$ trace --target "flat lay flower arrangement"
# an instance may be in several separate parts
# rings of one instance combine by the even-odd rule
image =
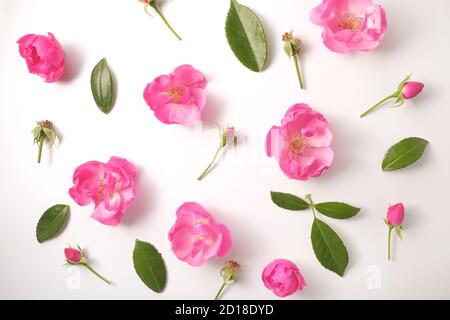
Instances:
[[[223,12],[223,21],[215,21],[223,27],[223,39],[235,64],[240,64],[245,72],[261,73],[272,67],[270,50],[284,51],[285,55],[277,55],[277,59],[289,59],[291,67],[284,70],[284,82],[297,82],[298,99],[287,105],[274,106],[279,114],[259,139],[263,142],[261,156],[270,160],[270,171],[308,191],[310,181],[327,184],[326,176],[340,170],[353,170],[349,167],[333,169],[333,165],[343,154],[334,143],[337,130],[318,96],[314,101],[307,101],[303,95],[311,86],[307,79],[311,71],[303,48],[321,45],[333,55],[374,55],[389,32],[389,13],[375,0],[312,0],[310,12],[298,12],[316,26],[321,38],[315,43],[303,43],[300,26],[295,25],[275,39],[271,35],[268,13],[262,20],[258,8],[247,6],[245,0],[230,0],[228,12]],[[164,213],[173,218],[173,225],[166,230],[166,239],[135,237],[128,259],[136,272],[129,277],[137,277],[152,291],[162,293],[170,284],[171,265],[167,263],[167,256],[172,255],[190,268],[200,268],[208,263],[217,266],[217,283],[211,284],[211,299],[233,298],[233,286],[239,286],[240,275],[251,262],[244,256],[234,255],[232,249],[242,245],[243,236],[237,236],[225,214],[215,215],[220,206],[211,206],[207,201],[197,202],[195,198],[187,198],[176,206],[176,210]],[[94,219],[103,228],[118,228],[139,199],[140,193],[138,181],[142,178],[142,170],[151,171],[151,164],[138,164],[132,155],[116,150],[107,159],[94,156],[72,168],[72,180],[66,182],[67,197],[58,198],[40,211],[41,217],[36,223],[36,239],[42,247],[51,241],[60,243],[60,252],[55,252],[69,268],[79,267],[101,281],[98,285],[121,286],[95,267],[97,252],[87,251],[76,243],[65,243],[64,230],[70,222],[69,216],[79,214],[79,206],[87,207],[91,214],[83,219]],[[214,151],[209,158],[199,159],[204,170],[198,172],[195,183],[202,184],[216,171],[227,172],[233,168],[222,164],[230,159],[224,157],[231,148],[235,154],[243,151],[239,147],[246,128],[236,127],[232,119],[205,119],[209,96],[209,71],[205,65],[197,66],[187,60],[160,74],[147,70],[139,70],[146,74],[146,82],[133,84],[140,89],[141,108],[147,110],[149,125],[164,125],[168,136],[180,126],[191,132],[200,124],[217,127],[218,135],[215,145],[204,147]],[[318,261],[308,261],[307,265],[332,273],[346,281],[347,267],[352,258],[352,247],[347,244],[358,240],[345,220],[337,231],[334,227],[337,220],[364,219],[365,203],[353,203],[351,193],[343,199],[324,197],[315,186],[314,191],[293,194],[274,187],[266,181],[267,197],[271,212],[280,212],[271,219],[287,219],[286,214],[298,216],[298,222],[310,229],[308,245]],[[44,33],[31,29],[29,34],[17,36],[18,59],[23,58],[24,64],[21,73],[30,72],[39,81],[39,77],[50,86],[64,78],[70,53],[64,46],[64,34]],[[295,257],[267,257],[266,264],[260,271],[261,290],[270,290],[277,297],[295,296],[302,299],[302,292],[316,280],[304,273],[302,251]],[[115,64],[108,60],[107,51],[104,56],[95,57],[97,63],[88,67],[91,71],[82,90],[90,90],[92,98],[91,108],[106,118],[124,105],[116,105],[116,96],[120,94],[122,77],[114,77]],[[362,122],[367,121],[366,117],[376,117],[390,108],[412,108],[408,103],[427,89],[411,69],[388,82],[399,81],[396,88],[386,87],[386,92],[373,92],[381,98],[360,106],[362,113],[352,115]],[[393,135],[391,145],[381,145],[385,152],[379,155],[379,166],[371,169],[381,175],[410,166],[409,174],[414,176],[414,167],[433,142],[412,133],[397,142]],[[167,33],[166,37],[183,47],[190,34],[165,12],[165,1],[149,0],[124,1],[124,5],[143,6],[142,14],[148,16],[148,33]],[[36,148],[36,167],[49,160],[50,152],[59,153],[59,144],[64,144],[64,126],[54,123],[50,113],[47,118],[37,119],[34,127],[30,125],[30,148]],[[400,241],[405,233],[401,227],[408,222],[408,204],[398,198],[397,203],[383,203],[386,212],[378,212],[379,224],[386,224],[387,232],[379,235],[377,240],[386,251],[386,260],[393,262],[392,243]],[[234,190],[215,190],[227,195],[226,201],[231,201]],[[167,242],[172,252],[161,251],[161,244]],[[125,122],[122,129],[125,136],[130,124]],[[195,154],[180,154],[180,161]],[[148,59],[150,53],[133,59]],[[83,242],[83,230],[79,230],[79,238]],[[164,137],[147,137],[147,139],[164,139]],[[40,192],[46,192],[44,181]],[[274,86],[269,94],[277,94]],[[151,157],[164,156],[154,152]],[[350,91],[347,103],[352,103]],[[401,246],[409,245],[405,238]],[[193,172],[198,167],[185,169]],[[230,104],[223,108],[236,108]],[[174,1],[170,7],[177,8]]]

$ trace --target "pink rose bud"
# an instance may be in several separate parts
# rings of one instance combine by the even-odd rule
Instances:
[[[276,259],[264,268],[262,275],[263,282],[266,287],[274,292],[274,294],[280,297],[284,297],[292,294],[303,289],[306,285],[303,277],[296,265],[290,261],[285,259]]]
[[[403,87],[402,92],[403,97],[406,99],[411,99],[415,97],[421,92],[424,87],[424,84],[419,82],[406,82]]]
[[[64,248],[64,253],[68,263],[76,264],[80,263],[82,256],[82,255],[81,251],[73,248]]]
[[[234,127],[228,127],[226,131],[227,142],[229,143],[232,142],[235,137],[236,133]]]
[[[62,75],[64,71],[64,52],[62,47],[52,33],[48,33],[48,36],[42,35],[28,34],[20,38],[17,42],[19,45],[19,53],[26,61],[30,73],[36,74],[45,79],[45,81],[50,83],[58,80]]]
[[[386,219],[389,224],[393,226],[399,226],[402,224],[404,217],[404,207],[402,203],[399,203],[389,207],[388,210]]]

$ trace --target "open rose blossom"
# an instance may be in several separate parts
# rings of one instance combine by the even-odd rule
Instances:
[[[264,268],[262,275],[263,282],[266,287],[274,292],[274,294],[280,297],[284,297],[293,294],[297,291],[302,290],[306,285],[305,281],[302,275],[296,265],[290,261],[285,259],[276,259]]]
[[[69,193],[78,205],[84,206],[94,202],[96,210],[92,213],[91,217],[106,225],[115,226],[119,224],[124,213],[132,203],[135,197],[136,187],[136,170],[135,166],[123,158],[116,157],[113,157],[106,163],[95,161],[90,161],[83,164],[76,169],[73,176],[73,187],[69,189]]]
[[[153,110],[156,117],[162,122],[166,124],[179,124],[191,126],[196,122],[201,121],[202,112],[206,102],[206,94],[205,89],[207,82],[203,74],[190,65],[182,65],[175,69],[174,72],[168,75],[162,75],[157,78],[146,86],[143,96],[148,106]]]
[[[194,202],[186,202],[177,209],[176,215],[177,219],[169,232],[169,239],[171,242],[171,247],[177,258],[193,266],[201,266],[210,259],[216,256],[223,257],[227,255],[231,249],[232,245],[232,240],[230,232],[226,226],[215,221],[214,217],[199,204]]]
[[[26,61],[30,73],[36,74],[45,79],[45,81],[50,83],[58,80],[62,75],[64,71],[64,52],[60,44],[52,33],[48,33],[48,36],[42,35],[28,34],[20,38],[17,42],[19,45],[19,53]]]
[[[369,51],[374,49],[380,45],[387,27],[386,15],[384,9],[379,5],[372,4],[372,0],[324,0],[321,4],[313,9],[310,14],[310,18],[312,22],[324,28],[322,35],[324,44],[332,51],[340,53],[344,53],[352,51]]]
[[[328,122],[323,115],[315,111],[306,104],[296,104],[289,108],[281,122],[281,126],[273,126],[267,135],[266,142],[266,152],[269,157],[275,157],[279,162],[280,167],[286,176],[292,179],[307,180],[311,177],[316,177],[321,175],[324,170],[330,168],[334,155],[333,151],[330,147],[332,136]]]

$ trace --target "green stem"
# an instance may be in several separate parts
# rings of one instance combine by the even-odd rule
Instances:
[[[383,99],[376,104],[360,115],[361,118],[365,116],[379,107],[379,106],[385,102],[390,99],[395,98],[398,96],[398,92],[396,92],[392,94]]]
[[[38,145],[38,159],[37,163],[40,163],[41,162],[41,158],[43,146],[44,141],[45,137],[41,137],[39,140]]]
[[[391,260],[391,236],[393,228],[390,224],[389,226],[388,237],[388,260]]]
[[[83,264],[86,268],[99,278],[108,284],[111,285],[112,283],[108,280],[102,276],[97,272],[87,263],[86,263],[84,264]]]
[[[214,300],[219,300],[226,286],[226,284],[224,281],[223,283],[219,289],[219,290],[216,295]]]
[[[296,70],[297,76],[300,86],[301,89],[304,89],[304,84],[299,64],[300,57],[297,55],[295,55],[291,58],[293,58]]]
[[[221,144],[214,155],[213,159],[212,160],[206,168],[197,179],[197,180],[201,180],[207,175],[214,164],[220,152],[223,147],[223,145]]]
[[[316,218],[315,205],[312,199],[312,195],[311,194],[307,194],[305,197],[305,198],[309,203],[311,206],[312,211],[314,216],[314,218]]]
[[[152,1],[152,2],[144,7],[145,12],[149,15],[151,16],[151,14],[147,11],[147,7],[150,6],[153,8],[163,21],[165,24],[169,29],[177,38],[177,39],[181,41],[182,39],[171,26],[168,21],[165,17],[162,12],[159,8],[155,1]]]

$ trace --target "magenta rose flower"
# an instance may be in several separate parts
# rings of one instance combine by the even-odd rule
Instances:
[[[374,49],[380,45],[387,27],[386,15],[384,9],[379,5],[372,4],[372,0],[324,0],[321,4],[313,9],[310,14],[310,18],[312,22],[324,28],[322,35],[324,44],[332,51],[339,53],[344,53],[352,51],[369,51]]]
[[[391,238],[392,230],[395,230],[397,235],[402,239],[402,225],[405,215],[405,211],[403,203],[398,203],[394,205],[389,206],[386,217],[384,220],[388,228],[388,260],[391,260]]]
[[[76,264],[80,263],[82,256],[81,252],[80,250],[69,247],[64,249],[64,254],[66,258],[68,263],[72,264]]]
[[[152,82],[147,85],[144,91],[144,98],[148,106],[153,110],[156,117],[162,122],[166,124],[179,124],[191,126],[196,122],[201,121],[202,112],[206,102],[206,94],[205,89],[207,82],[203,74],[190,65],[182,65],[175,69],[174,72],[168,75],[162,75],[158,77]]]
[[[315,111],[306,104],[296,104],[289,108],[281,122],[281,126],[273,126],[267,135],[266,142],[266,152],[269,157],[275,157],[279,162],[279,166],[286,176],[292,179],[307,180],[311,177],[316,177],[321,175],[323,171],[331,167],[334,155],[333,151],[330,147],[332,136],[328,122],[323,115]]]
[[[30,73],[36,74],[45,79],[45,81],[50,83],[59,80],[64,71],[64,52],[62,47],[53,34],[49,32],[48,36],[42,35],[28,34],[20,38],[17,42],[19,45],[19,53],[26,61]]]
[[[106,163],[95,161],[90,161],[83,164],[76,169],[73,176],[73,187],[69,189],[69,194],[78,205],[85,206],[93,202],[96,210],[92,213],[91,217],[106,225],[115,226],[119,224],[123,215],[132,203],[135,197],[136,189],[136,170],[135,166],[123,158],[116,157],[113,157]]]
[[[171,242],[171,247],[177,258],[193,266],[201,266],[210,259],[216,256],[223,257],[227,255],[231,249],[232,245],[232,238],[230,232],[226,226],[215,221],[214,217],[199,204],[194,202],[186,202],[177,209],[176,216],[176,221],[169,232],[169,239]]]
[[[407,99],[411,99],[415,97],[423,90],[424,86],[424,84],[420,82],[409,81],[404,84],[402,91],[403,98]]]
[[[273,291],[275,295],[281,297],[285,297],[303,289],[306,285],[305,281],[302,275],[296,265],[290,261],[285,259],[276,259],[264,268],[262,275],[262,279],[264,284],[268,289]]]

